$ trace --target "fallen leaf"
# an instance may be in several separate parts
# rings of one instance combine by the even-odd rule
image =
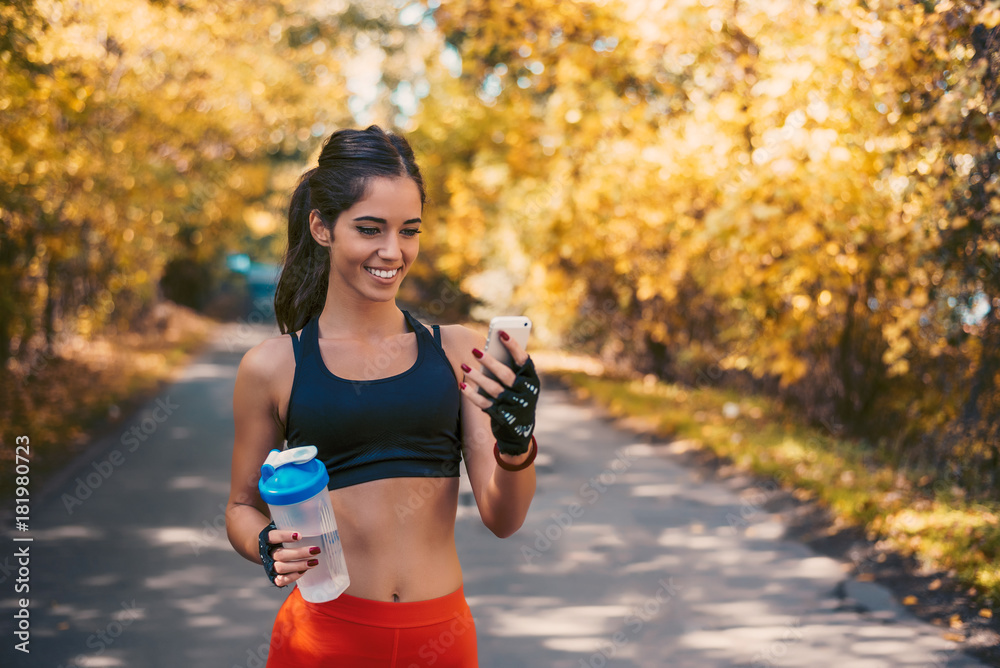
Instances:
[[[954,629],[960,628],[964,625],[959,614],[953,614],[950,618],[949,623],[950,627]]]
[[[956,642],[961,642],[965,641],[965,636],[961,634],[955,633],[947,632],[941,635],[944,639]]]
[[[874,574],[870,573],[860,573],[856,578],[857,581],[862,582],[870,582],[875,580]]]
[[[901,600],[904,605],[915,605],[917,602],[917,597],[912,595],[908,595]]]
[[[979,612],[979,616],[986,618],[992,618],[992,610],[988,609],[981,609]]]
[[[942,585],[941,579],[936,579],[927,586],[930,591],[935,591],[939,589]]]

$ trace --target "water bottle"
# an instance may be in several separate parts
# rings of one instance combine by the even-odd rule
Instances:
[[[349,586],[349,578],[332,505],[327,487],[329,476],[323,463],[316,459],[317,450],[316,446],[300,446],[283,451],[275,449],[270,451],[262,467],[258,487],[262,498],[268,505],[277,529],[297,531],[301,539],[292,543],[284,543],[283,547],[294,548],[320,546],[319,565],[309,569],[296,582],[304,599],[315,604],[336,599]]]

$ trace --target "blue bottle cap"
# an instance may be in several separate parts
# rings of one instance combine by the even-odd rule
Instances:
[[[261,477],[258,483],[258,489],[263,500],[270,505],[291,505],[307,500],[328,487],[329,477],[324,464],[315,458],[318,450],[315,446],[302,446],[283,451],[275,449],[270,452],[261,469]]]

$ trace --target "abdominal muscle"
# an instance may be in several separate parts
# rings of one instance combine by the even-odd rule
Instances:
[[[350,580],[346,593],[360,598],[391,602],[418,601],[441,597],[457,590],[462,584],[462,575],[454,538],[459,478],[386,478],[330,491],[332,501]]]

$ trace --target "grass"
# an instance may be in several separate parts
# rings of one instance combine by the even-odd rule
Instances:
[[[950,571],[983,605],[993,608],[1000,599],[1000,502],[976,503],[966,500],[961,490],[934,485],[933,473],[895,469],[878,461],[876,454],[863,442],[838,438],[824,430],[809,426],[772,399],[707,387],[685,387],[652,380],[617,380],[574,370],[560,374],[580,397],[595,400],[616,417],[629,417],[649,426],[657,436],[688,440],[732,461],[738,468],[779,481],[786,489],[794,489],[798,498],[811,498],[830,508],[839,524],[865,527],[870,539],[879,540],[902,554],[911,555],[930,568]]]
[[[37,492],[52,475],[62,468],[95,438],[118,428],[131,412],[153,397],[187,362],[202,347],[215,323],[191,311],[168,303],[164,305],[161,326],[142,333],[130,333],[113,338],[67,339],[56,349],[54,356],[36,361],[30,371],[13,365],[0,387],[0,467],[12,474],[0,476],[0,499],[9,500],[14,496],[15,438],[26,435],[30,440],[30,490]]]

